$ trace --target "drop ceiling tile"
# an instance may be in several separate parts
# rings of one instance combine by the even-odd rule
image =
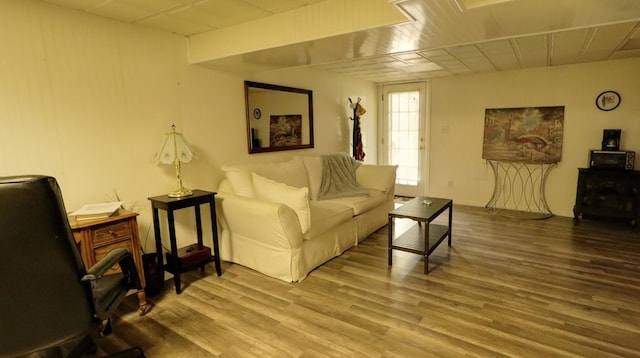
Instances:
[[[449,54],[445,51],[442,49],[435,49],[437,50],[421,51],[419,52],[421,55],[427,58],[429,58],[439,56],[449,56]]]
[[[147,0],[111,0],[111,2],[118,2],[143,9],[145,9],[154,13],[169,11],[176,8],[185,6],[185,4],[177,0],[155,0],[151,1]],[[106,3],[104,0],[102,3]]]
[[[427,63],[421,63],[413,65],[409,65],[401,67],[398,67],[398,69],[404,72],[411,73],[424,72],[440,70],[443,68],[434,63],[430,62],[425,62]]]
[[[57,5],[62,7],[66,7],[85,11],[92,8],[97,6],[104,2],[104,0],[44,0],[46,2]]]
[[[517,45],[520,50],[523,62],[522,64],[525,68],[530,67],[539,67],[546,66],[547,60],[547,44],[546,35],[534,35],[536,36],[531,36],[520,38],[513,40]]]
[[[263,10],[267,11],[271,13],[276,13],[288,11],[304,6],[311,5],[326,0],[242,0],[245,2]]]
[[[406,66],[406,62],[402,61],[397,61],[398,60],[394,61],[389,61],[383,62],[384,65],[388,67],[395,67]]]
[[[457,57],[460,56],[474,56],[478,57],[482,56],[482,55],[477,48],[473,45],[467,45],[465,46],[458,46],[450,47],[447,49],[450,54]]]
[[[242,1],[216,1],[208,0],[206,1],[197,3],[193,8],[197,11],[201,11],[210,14],[214,14],[219,19],[224,20],[214,24],[217,27],[223,27],[254,20],[270,15],[272,14],[259,8],[253,7]]]
[[[314,67],[321,68],[325,70],[340,70],[338,69],[349,67],[348,63],[344,62],[340,62],[336,63],[331,63],[319,65],[312,66]]]
[[[631,50],[623,50],[617,51],[612,54],[610,58],[613,59],[620,59],[631,58],[640,57],[640,49],[635,49]]]
[[[181,19],[177,17],[166,15],[160,15],[137,22],[142,25],[149,26],[168,31],[175,31],[180,34],[192,34],[211,30],[210,27],[190,21]]]
[[[382,67],[374,65],[369,65],[367,66],[359,66],[349,67],[349,72],[367,72],[379,70],[385,67]]]
[[[408,52],[410,53],[404,53],[394,54],[391,56],[397,59],[408,61],[411,60],[423,60],[425,59],[418,54],[413,52]]]
[[[499,55],[509,54],[513,54],[513,49],[511,45],[508,40],[499,40],[497,41],[493,41],[481,43],[477,45],[478,49],[482,51],[484,54]]]
[[[221,28],[227,23],[228,19],[212,14],[205,12],[193,7],[187,7],[175,11],[171,11],[167,16],[177,19],[177,21],[188,22],[192,22],[196,25],[214,29]]]
[[[607,54],[624,45],[632,35],[636,28],[635,23],[627,23],[625,24],[619,24],[597,27],[594,31],[592,41],[583,48],[583,53],[588,55],[592,53],[596,53],[605,54],[606,59]],[[640,46],[640,39],[638,39],[639,44]]]
[[[494,65],[489,62],[485,60],[482,60],[478,61],[465,61],[464,63],[471,71],[476,72],[485,72],[494,71],[498,70],[494,67]]]
[[[433,62],[440,63],[455,62],[459,62],[456,58],[452,56],[447,54],[446,56],[442,56],[432,57],[429,59]]]
[[[580,29],[571,31],[559,32],[551,35],[552,42],[551,45],[551,65],[564,65],[576,60],[580,61],[582,48],[589,35],[589,29]]]
[[[356,64],[362,66],[371,65],[375,65],[379,64],[379,62],[377,58],[368,58],[364,59],[351,61],[352,64]]]
[[[409,65],[415,65],[420,64],[431,63],[432,61],[422,57],[416,59],[404,61]]]
[[[498,70],[507,70],[520,68],[518,58],[511,44],[508,40],[502,40],[496,41],[478,44],[478,47],[491,62],[495,65]]]
[[[111,1],[97,7],[85,10],[96,15],[102,16],[114,19],[118,19],[125,22],[133,22],[136,20],[154,15],[156,13],[154,10],[147,8],[143,8],[133,4],[122,1]]]
[[[625,43],[623,45],[620,49],[621,50],[629,50],[640,49],[640,38],[631,38]]]

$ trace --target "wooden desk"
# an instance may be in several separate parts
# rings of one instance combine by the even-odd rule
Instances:
[[[131,252],[135,263],[142,288],[137,293],[141,313],[145,313],[147,302],[144,290],[145,286],[145,282],[139,236],[136,218],[139,214],[134,212],[120,209],[117,213],[107,218],[94,220],[78,221],[72,216],[68,217],[75,241],[79,244],[82,258],[87,268],[94,265],[111,251],[116,248],[126,248]],[[115,265],[108,273],[119,272],[119,267]]]
[[[195,212],[197,239],[198,246],[202,248],[203,244],[201,212],[200,205],[209,203],[214,255],[201,262],[202,266],[210,261],[214,261],[218,277],[221,275],[221,266],[220,262],[216,218],[215,203],[214,198],[217,193],[200,190],[193,190],[193,195],[180,198],[175,198],[164,195],[148,198],[152,204],[155,240],[156,242],[156,251],[159,255],[160,265],[167,271],[173,274],[176,292],[177,294],[181,294],[181,285],[180,274],[187,269],[181,269],[178,260],[178,249],[176,239],[174,216],[174,211],[184,208],[193,207]],[[162,248],[162,242],[159,219],[158,209],[166,210],[167,215],[172,262],[163,265]]]

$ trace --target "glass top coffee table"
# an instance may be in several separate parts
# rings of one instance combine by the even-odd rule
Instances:
[[[427,197],[416,197],[405,204],[389,212],[388,217],[388,265],[392,266],[392,250],[399,250],[412,253],[419,254],[424,256],[424,273],[428,275],[428,262],[430,254],[434,251],[443,240],[448,236],[448,246],[451,246],[452,212],[452,200],[448,199]],[[395,239],[394,226],[394,218],[407,218],[416,221],[415,225]],[[430,223],[447,210],[448,210],[448,226]]]

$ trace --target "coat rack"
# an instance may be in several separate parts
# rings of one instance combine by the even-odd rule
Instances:
[[[350,106],[353,110],[353,117],[349,117],[353,122],[352,145],[352,154],[355,159],[359,161],[364,161],[365,155],[363,148],[362,138],[360,124],[360,117],[366,113],[366,110],[360,104],[361,98],[358,98],[356,102],[354,103],[351,98],[348,98]]]

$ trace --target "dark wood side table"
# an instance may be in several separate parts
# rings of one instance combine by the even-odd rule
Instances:
[[[152,197],[148,198],[152,205],[156,251],[159,255],[160,264],[165,271],[171,272],[174,276],[175,289],[177,294],[181,294],[181,285],[180,274],[188,270],[181,269],[178,258],[178,249],[176,241],[174,214],[175,210],[191,207],[195,209],[196,226],[197,234],[197,243],[200,248],[203,248],[202,229],[202,225],[200,205],[205,204],[209,204],[211,216],[212,235],[213,247],[214,251],[213,256],[207,258],[201,262],[201,267],[213,260],[215,264],[217,275],[221,276],[221,266],[220,262],[216,219],[215,202],[215,195],[218,193],[200,190],[193,190],[193,195],[180,198],[175,198],[164,195]],[[172,262],[168,262],[164,266],[162,254],[162,241],[160,229],[158,209],[166,210],[167,214]]]
[[[416,197],[405,204],[389,212],[388,217],[388,265],[392,266],[392,249],[423,255],[424,259],[424,273],[428,274],[429,256],[448,235],[448,246],[451,246],[452,218],[452,200],[440,198],[420,197]],[[407,218],[417,222],[412,228],[398,237],[394,239],[394,218]],[[447,210],[448,210],[448,226],[432,224],[430,223]]]

